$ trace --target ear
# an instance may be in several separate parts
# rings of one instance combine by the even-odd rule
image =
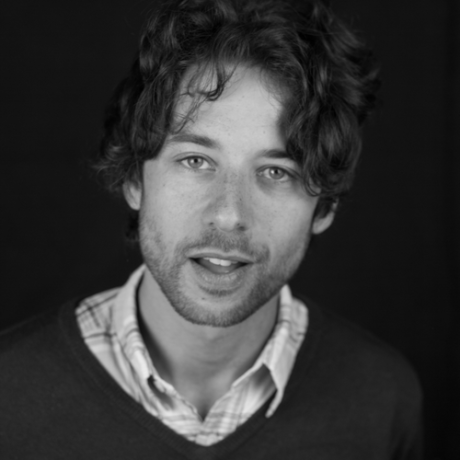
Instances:
[[[333,221],[335,216],[337,205],[337,203],[334,203],[330,210],[326,215],[319,217],[315,217],[312,227],[312,234],[319,234],[323,232],[327,229],[329,228]]]
[[[125,182],[123,186],[123,193],[126,200],[131,209],[139,211],[142,199],[142,193],[141,184],[130,182]]]

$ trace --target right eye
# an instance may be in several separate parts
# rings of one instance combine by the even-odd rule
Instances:
[[[184,159],[180,160],[180,163],[184,166],[189,169],[196,170],[205,170],[210,169],[210,166],[208,162],[203,158],[199,156],[191,156]]]

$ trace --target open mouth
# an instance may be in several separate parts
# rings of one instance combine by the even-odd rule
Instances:
[[[238,269],[249,264],[233,260],[223,259],[212,257],[199,257],[197,258],[191,258],[192,262],[198,264],[208,270],[212,273],[219,275],[223,275],[232,273]]]

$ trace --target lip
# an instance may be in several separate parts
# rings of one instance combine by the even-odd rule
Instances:
[[[201,289],[210,294],[220,296],[230,294],[239,288],[244,283],[247,278],[248,272],[252,266],[252,264],[246,264],[227,274],[215,274],[192,259],[199,258],[194,256],[190,261],[190,265],[193,273]],[[213,253],[211,258],[223,258],[222,255]],[[225,260],[234,260],[236,259],[226,257]],[[204,257],[210,257],[208,254]],[[199,257],[203,257],[201,253]]]
[[[207,258],[213,258],[246,264],[254,263],[254,261],[244,256],[238,254],[224,253],[207,251],[205,252],[201,252],[187,256],[192,259]]]

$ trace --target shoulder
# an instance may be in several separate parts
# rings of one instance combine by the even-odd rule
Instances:
[[[93,331],[106,330],[110,321],[110,309],[112,305],[111,301],[120,289],[116,288],[87,297],[71,300],[62,306],[51,308],[25,321],[0,332],[0,365],[24,366],[28,362],[35,363],[37,359],[41,360],[57,356],[66,347],[62,347],[63,341],[67,343],[81,333],[80,329],[88,333]]]
[[[412,389],[419,388],[419,383],[418,378],[412,366],[406,358],[397,350],[393,347],[363,328],[329,311],[323,310],[323,314],[326,320],[325,335],[326,342],[334,342],[335,346],[339,345],[341,355],[348,359],[352,359],[356,361],[356,366],[365,370],[377,372],[381,379],[393,380],[403,386],[407,386]]]
[[[400,352],[361,327],[345,319],[326,309],[318,307],[313,301],[305,300],[309,313],[309,326],[304,346],[308,349],[309,342],[314,351],[311,366],[315,371],[313,375],[318,376],[320,381],[328,379],[335,383],[328,383],[333,391],[337,392],[337,396],[343,399],[346,395],[370,407],[391,408],[409,417],[420,418],[422,391],[418,377],[412,366]]]
[[[0,359],[8,359],[8,357],[17,353],[22,350],[24,351],[30,348],[32,350],[36,348],[36,345],[51,340],[58,321],[58,309],[54,308],[45,311],[37,315],[11,327],[0,332]]]
[[[334,426],[345,436],[352,433],[368,445],[377,445],[381,451],[400,452],[393,458],[418,458],[422,443],[421,439],[422,409],[422,389],[418,378],[412,366],[401,353],[361,327],[317,305],[309,300],[303,300],[308,308],[309,323],[298,366],[298,377],[302,391],[297,393],[297,402],[307,401],[310,414],[316,410],[318,420],[323,421],[327,418],[329,426]],[[314,395],[313,403],[308,395]]]
[[[48,310],[31,319],[5,331],[0,334],[0,384],[0,432],[3,428],[2,423],[17,416],[19,421],[27,422],[28,417],[39,417],[44,424],[47,419],[47,408],[50,404],[56,406],[70,404],[73,395],[83,395],[98,377],[106,374],[104,370],[85,344],[77,319],[76,310],[83,305],[80,299],[75,299],[59,307]]]
[[[5,423],[14,424],[16,419],[26,420],[26,415],[45,413],[43,406],[49,399],[49,395],[56,391],[58,386],[68,383],[67,375],[71,378],[67,368],[68,347],[60,325],[61,310],[58,308],[47,311],[1,333],[0,338],[0,392],[0,431],[8,432]]]
[[[36,316],[5,330],[0,333],[0,367],[4,370],[0,376],[0,381],[10,378],[13,372],[17,375],[22,374],[28,370],[44,365],[62,350],[64,341],[60,324],[63,310],[74,310],[76,302],[70,302],[59,308],[53,308],[41,313]]]

